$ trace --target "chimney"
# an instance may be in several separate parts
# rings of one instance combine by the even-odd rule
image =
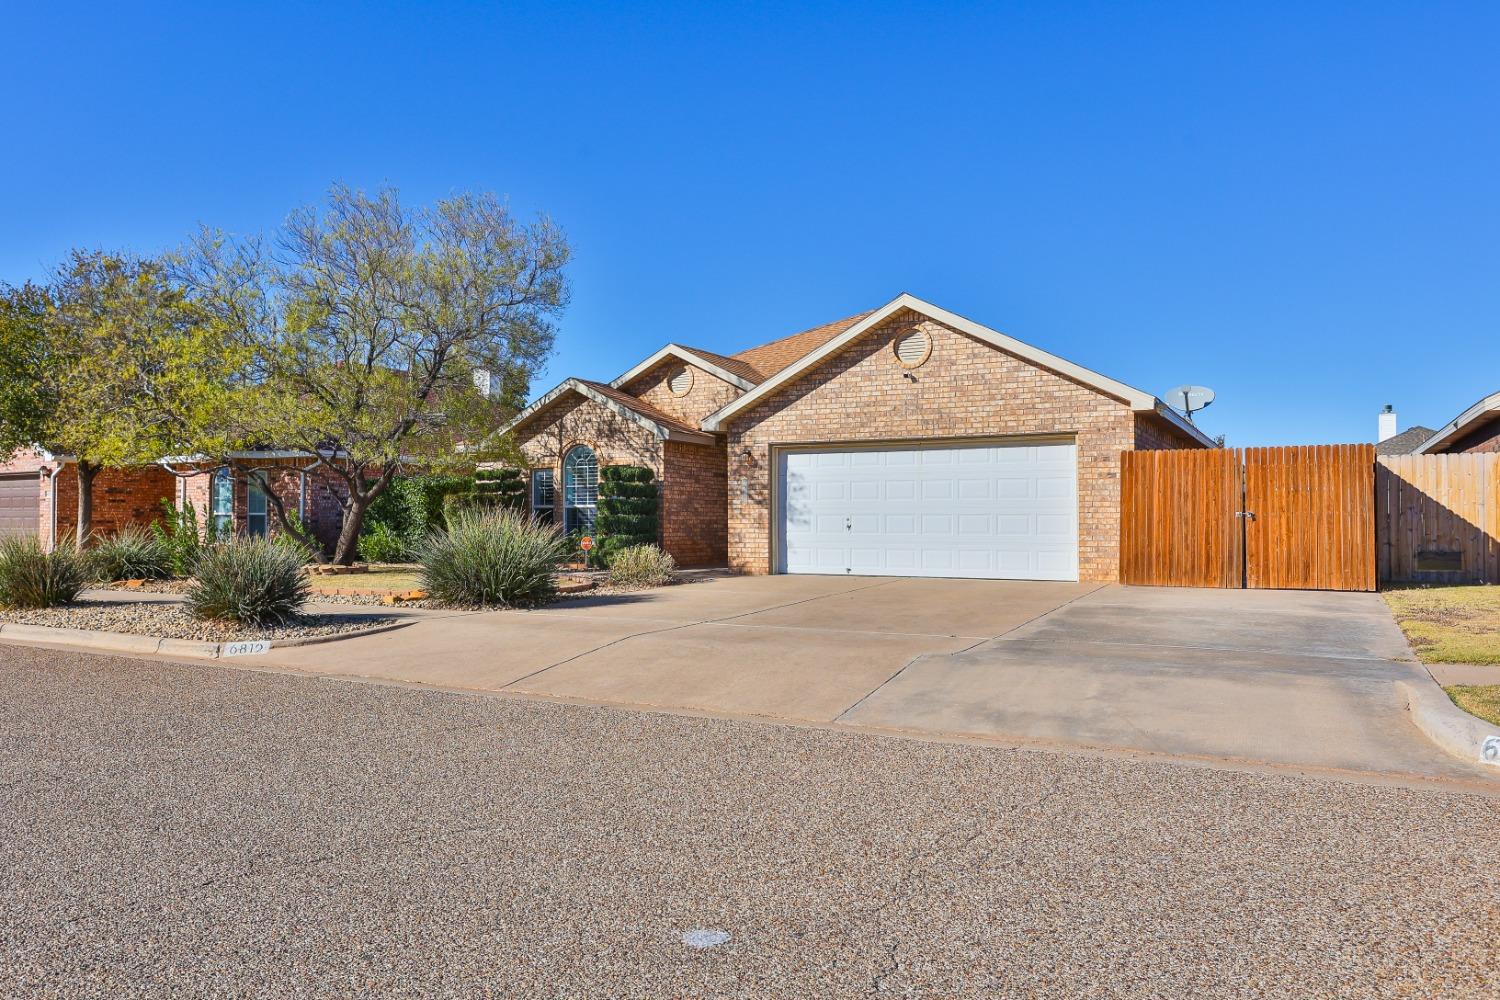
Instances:
[[[1391,404],[1386,404],[1378,417],[1378,433],[1377,442],[1382,442],[1398,434],[1397,423],[1397,415]]]

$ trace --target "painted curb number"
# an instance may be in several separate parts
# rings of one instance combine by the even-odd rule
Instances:
[[[223,644],[221,648],[221,655],[227,657],[266,654],[270,649],[272,643],[268,640],[233,642]]]
[[[1500,763],[1500,737],[1487,737],[1481,746],[1480,755],[1481,760],[1490,763]]]

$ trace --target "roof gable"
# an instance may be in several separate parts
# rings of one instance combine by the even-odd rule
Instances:
[[[762,382],[774,376],[829,342],[875,311],[871,310],[826,324],[739,352],[732,359],[758,372],[757,382]]]
[[[495,433],[501,434],[508,433],[537,415],[553,402],[569,392],[575,393],[650,431],[662,440],[686,441],[691,443],[712,444],[715,440],[711,434],[706,433],[655,407],[608,384],[573,378],[569,378],[525,408]]]
[[[672,358],[694,365],[705,370],[742,391],[749,391],[761,380],[753,369],[747,372],[742,364],[708,352],[684,347],[674,343],[670,343],[613,380],[608,384],[617,389],[627,384],[665,360]],[[721,364],[724,360],[734,362],[733,366]]]
[[[780,355],[760,355],[773,361],[803,347],[808,348],[754,388],[706,418],[701,426],[708,431],[724,431],[727,421],[832,356],[846,345],[900,311],[908,309],[1036,365],[1047,368],[1092,389],[1120,399],[1134,411],[1155,413],[1202,444],[1212,446],[1214,442],[1195,426],[1151,394],[1112,379],[904,293],[882,307],[736,355],[742,359],[778,346]]]

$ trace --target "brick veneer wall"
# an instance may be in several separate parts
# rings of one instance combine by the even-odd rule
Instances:
[[[159,466],[125,468],[105,468],[95,476],[92,493],[93,530],[96,535],[111,535],[128,525],[146,526],[162,518],[161,501],[176,498],[177,478]],[[71,541],[76,531],[78,500],[78,487],[75,465],[66,464],[56,478],[57,496],[56,516],[59,542]],[[51,514],[44,503],[43,518]]]
[[[727,454],[723,441],[713,446],[667,441],[665,445],[661,519],[662,547],[682,566],[719,567],[727,564],[726,491]]]
[[[557,525],[562,525],[564,495],[561,465],[563,457],[574,445],[583,444],[592,448],[600,466],[626,464],[649,467],[660,478],[663,474],[663,444],[654,433],[590,399],[575,393],[568,393],[534,415],[517,432],[517,443],[531,469],[551,468],[555,475],[554,512]]]
[[[723,407],[743,393],[740,389],[698,366],[688,365],[675,359],[666,359],[620,388],[657,408],[693,426],[698,426],[705,417]],[[688,367],[693,373],[692,385],[686,394],[679,396],[672,393],[668,384],[670,377],[683,367]]]
[[[770,572],[772,445],[1063,433],[1074,437],[1078,448],[1079,564],[1081,580],[1112,581],[1118,577],[1119,496],[1119,453],[1136,447],[1136,416],[1123,402],[1031,364],[916,313],[903,310],[806,376],[782,388],[731,423],[728,438],[728,554],[730,567],[750,574]],[[926,331],[934,341],[930,359],[907,379],[891,348],[896,337],[917,326]]]

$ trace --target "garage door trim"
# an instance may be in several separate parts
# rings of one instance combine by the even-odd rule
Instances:
[[[1077,473],[1077,433],[1063,431],[1031,434],[946,437],[892,438],[857,440],[826,440],[771,443],[768,449],[768,468],[769,492],[767,516],[769,520],[767,563],[774,575],[787,575],[784,566],[784,499],[781,486],[782,456],[789,452],[884,450],[905,448],[977,447],[1019,445],[1072,444],[1075,448],[1075,477]],[[1081,515],[1077,508],[1079,496],[1075,478],[1075,504],[1074,517],[1075,551],[1081,547]]]

